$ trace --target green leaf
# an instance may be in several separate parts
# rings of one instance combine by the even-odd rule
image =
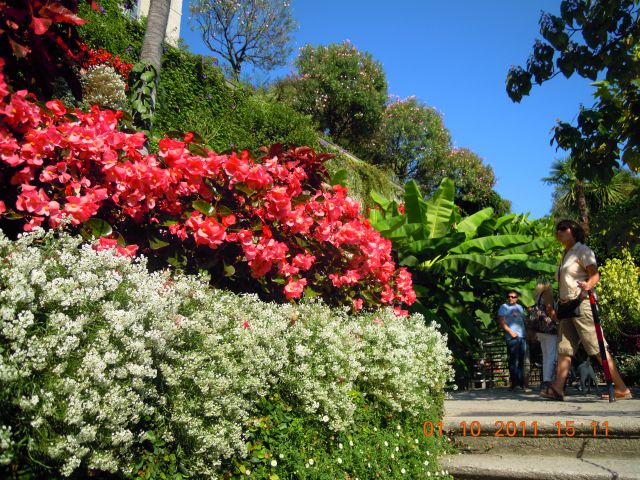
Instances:
[[[346,169],[341,169],[334,173],[331,178],[331,185],[340,185],[344,187],[346,186],[346,182],[348,177],[348,173]]]
[[[472,239],[465,242],[450,250],[450,253],[469,253],[473,252],[482,253],[487,253],[499,249],[504,249],[528,244],[533,240],[531,236],[527,235],[492,235],[494,236],[483,237]]]
[[[488,207],[473,214],[469,216],[464,218],[457,226],[456,230],[459,232],[463,232],[467,234],[467,238],[469,238],[477,236],[477,230],[483,223],[491,218],[494,212],[492,208]]]
[[[202,213],[207,216],[212,216],[216,213],[214,208],[210,203],[203,200],[196,200],[192,202],[192,207],[196,210]]]
[[[405,214],[407,218],[407,223],[426,223],[427,219],[427,203],[423,200],[422,195],[415,181],[411,180],[405,184],[404,203],[405,201]]]
[[[391,202],[391,201],[387,199],[383,196],[375,191],[371,191],[370,196],[376,204],[380,205],[383,209],[384,210],[386,211]]]
[[[97,238],[110,235],[112,232],[112,228],[109,223],[101,219],[97,218],[93,218],[83,223],[83,228],[94,237]]]
[[[148,236],[149,245],[151,249],[156,250],[160,249],[166,246],[170,245],[170,243],[162,240],[156,236],[152,233],[149,233]]]
[[[146,71],[140,75],[140,79],[148,83],[154,81],[155,77],[155,76],[154,72],[148,71]]]
[[[232,265],[225,265],[224,267],[225,277],[231,277],[235,274],[236,270],[234,266]]]
[[[306,287],[304,290],[303,294],[305,298],[312,298],[321,295],[320,293],[316,291],[309,287]]]
[[[455,186],[452,180],[445,178],[438,189],[426,203],[428,209],[426,215],[426,234],[427,238],[432,238],[441,237],[447,234],[450,230],[455,206],[454,202]]]

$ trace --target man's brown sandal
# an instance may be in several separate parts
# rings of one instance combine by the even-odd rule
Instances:
[[[547,385],[544,389],[540,391],[540,396],[547,399],[558,401],[564,401],[564,395],[560,394],[552,385],[553,384],[547,384]]]

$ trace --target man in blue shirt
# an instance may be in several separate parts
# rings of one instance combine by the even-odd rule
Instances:
[[[526,347],[524,317],[524,311],[522,306],[518,302],[519,293],[511,289],[507,294],[507,303],[500,306],[498,313],[498,321],[500,326],[505,332],[505,338],[508,350],[510,379],[510,390],[517,388],[524,390],[524,360]]]

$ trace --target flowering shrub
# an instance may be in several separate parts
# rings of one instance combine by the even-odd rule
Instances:
[[[119,74],[115,71],[113,67],[105,65],[92,66],[86,73],[81,74],[81,79],[83,86],[83,101],[89,105],[98,105],[109,108],[118,109],[125,109],[127,102],[127,97],[125,93],[125,84]]]
[[[400,304],[411,304],[415,299],[410,273],[404,268],[397,269],[391,255],[391,242],[383,238],[359,212],[359,206],[340,185],[330,186],[323,163],[329,156],[304,147],[284,152],[276,145],[258,162],[247,154],[219,155],[196,144],[191,132],[184,139],[164,138],[159,142],[159,154],[142,155],[139,150],[146,141],[144,133],[126,133],[117,127],[121,113],[93,106],[90,112],[69,112],[61,102],[54,99],[41,108],[24,89],[10,94],[0,72],[0,181],[9,186],[0,198],[0,213],[9,218],[19,218],[27,232],[43,224],[56,227],[66,215],[75,227],[87,222],[97,236],[113,233],[114,237],[141,246],[145,253],[196,270],[209,269],[218,285],[264,293],[269,298],[285,300],[317,295],[334,304],[351,304],[355,310],[382,305],[394,305],[399,315],[406,315]]]
[[[92,49],[82,44],[82,50],[85,55],[81,65],[86,69],[90,69],[92,67],[102,65],[111,67],[116,71],[125,83],[126,82],[133,67],[133,64],[124,61],[118,56],[112,54],[108,51],[100,48]]]
[[[62,232],[45,233],[39,229],[13,242],[0,233],[0,383],[0,462],[13,468],[43,465],[66,476],[88,470],[118,472],[129,477],[151,443],[160,439],[171,452],[180,452],[179,464],[195,478],[214,478],[260,445],[274,441],[260,438],[252,427],[259,424],[265,408],[264,400],[279,393],[289,409],[300,413],[318,438],[298,453],[312,452],[317,459],[330,436],[360,434],[373,441],[372,425],[353,423],[363,415],[362,398],[368,399],[367,415],[377,417],[375,426],[389,423],[392,417],[416,426],[418,433],[425,414],[440,415],[432,410],[451,371],[444,336],[420,316],[396,317],[390,309],[352,316],[313,300],[296,306],[261,302],[254,296],[212,290],[197,276],[171,276],[166,270],[149,274],[144,257],[133,262],[127,257],[86,245],[80,247],[81,239]],[[348,470],[352,462],[366,462],[355,457],[339,467]],[[295,433],[300,422],[287,417]],[[279,458],[274,450],[264,459]]]

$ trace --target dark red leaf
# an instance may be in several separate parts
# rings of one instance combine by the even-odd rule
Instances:
[[[32,24],[31,26],[36,35],[41,35],[47,32],[52,23],[51,19],[36,17],[34,16],[32,19]]]

